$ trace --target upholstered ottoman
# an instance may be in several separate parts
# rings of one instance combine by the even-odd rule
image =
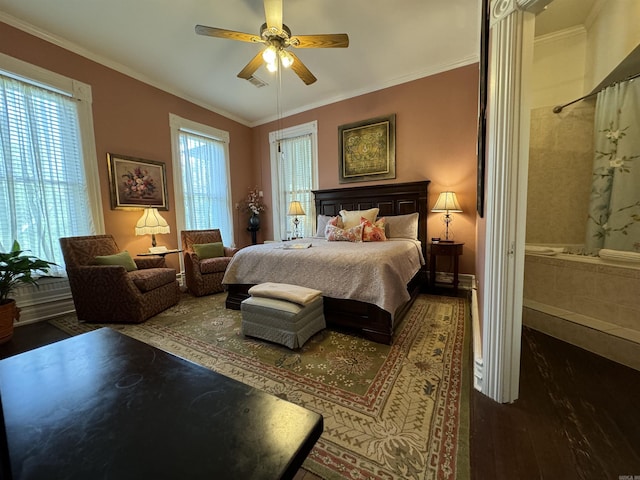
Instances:
[[[312,336],[326,327],[325,317],[323,311],[323,299],[320,291],[299,286],[269,282],[252,287],[248,292],[252,295],[241,303],[242,318],[241,329],[243,334],[281,344],[292,349],[301,347]]]

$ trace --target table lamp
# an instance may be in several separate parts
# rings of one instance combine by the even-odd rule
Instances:
[[[288,215],[293,215],[294,217],[293,224],[294,222],[294,239],[298,238],[299,234],[298,229],[299,222],[298,215],[304,216],[305,213],[299,201],[291,201],[289,207]]]
[[[456,197],[456,193],[449,191],[441,192],[431,211],[436,213],[440,212],[444,212],[443,221],[446,227],[445,234],[445,242],[452,242],[453,232],[451,232],[451,238],[450,240],[449,224],[454,220],[450,214],[452,212],[461,213],[462,211]]]
[[[145,208],[143,214],[137,222],[135,229],[135,235],[141,235],[152,234],[152,247],[156,247],[156,241],[155,234],[166,234],[170,233],[170,228],[167,222],[159,213],[157,208]]]

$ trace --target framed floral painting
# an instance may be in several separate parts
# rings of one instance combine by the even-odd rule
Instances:
[[[112,153],[107,153],[111,198],[111,209],[137,209],[150,206],[162,210],[168,210],[168,205],[166,179],[166,168],[164,163],[155,161],[141,159]]]

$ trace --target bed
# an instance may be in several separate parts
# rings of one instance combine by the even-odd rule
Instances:
[[[355,329],[366,338],[381,343],[392,344],[394,331],[425,284],[427,232],[427,192],[429,181],[333,189],[314,191],[316,215],[337,216],[341,210],[355,211],[379,208],[378,217],[392,217],[417,213],[417,242],[393,238],[386,242],[370,242],[378,244],[375,248],[367,243],[330,242],[322,238],[306,238],[292,242],[257,245],[241,249],[230,264],[223,280],[228,293],[226,304],[227,308],[240,309],[240,303],[249,296],[248,289],[255,284],[270,281],[299,284],[316,289],[320,270],[327,270],[321,261],[314,264],[323,252],[334,252],[333,256],[344,259],[344,269],[332,268],[334,277],[323,281],[324,310],[327,323],[340,328]],[[369,257],[367,262],[352,258],[360,251]],[[299,249],[290,248],[296,243],[312,244],[311,248]],[[274,264],[284,265],[283,271],[276,271]],[[291,281],[294,273],[301,273],[297,281]],[[387,254],[394,255],[395,261],[385,260]],[[413,269],[407,278],[406,268]],[[376,271],[373,265],[381,265]],[[370,289],[374,295],[367,296]]]

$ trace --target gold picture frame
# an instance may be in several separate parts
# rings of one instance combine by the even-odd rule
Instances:
[[[363,121],[338,126],[339,140],[339,182],[344,183],[392,179],[396,178],[395,165],[395,114],[374,118]]]
[[[166,179],[166,167],[164,163],[117,154],[107,153],[111,199],[111,209],[129,210],[149,207],[154,207],[160,210],[168,210],[168,201]]]

